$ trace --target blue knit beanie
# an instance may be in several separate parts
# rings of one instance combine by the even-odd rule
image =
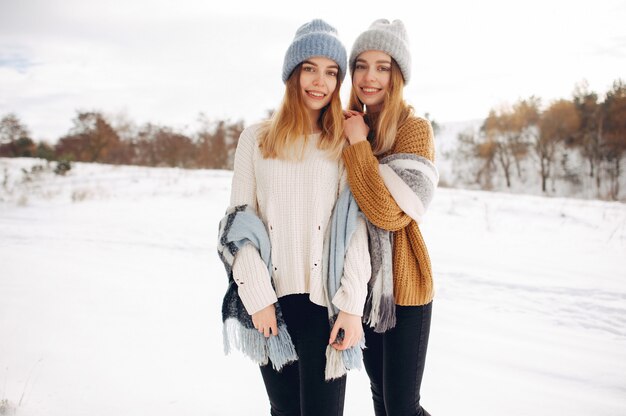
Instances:
[[[378,19],[371,24],[369,29],[359,35],[355,41],[350,56],[350,65],[351,71],[354,71],[356,60],[359,54],[365,51],[372,50],[379,50],[384,52],[392,57],[397,62],[404,79],[405,85],[409,82],[411,74],[411,57],[407,33],[403,23],[399,20],[395,20],[391,23],[386,19]]]
[[[346,75],[347,61],[347,53],[345,48],[337,36],[337,30],[331,25],[320,19],[315,19],[303,25],[297,30],[294,38],[285,55],[282,73],[282,80],[285,83],[297,65],[309,58],[319,56],[325,57],[334,61],[339,67],[339,79],[343,81]]]

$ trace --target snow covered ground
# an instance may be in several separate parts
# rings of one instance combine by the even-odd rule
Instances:
[[[0,407],[6,414],[59,416],[86,415],[269,415],[266,396],[258,369],[241,355],[222,355],[220,307],[226,279],[215,249],[217,224],[227,206],[231,174],[224,171],[192,171],[76,164],[66,177],[57,176],[44,167],[43,172],[24,174],[41,161],[29,159],[0,159]],[[434,415],[563,415],[626,416],[626,204],[440,189],[422,228],[432,256],[437,292],[421,402]],[[355,372],[349,375],[345,415],[373,415],[365,372]]]

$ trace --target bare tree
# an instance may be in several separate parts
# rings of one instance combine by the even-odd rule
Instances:
[[[136,141],[136,146],[135,159],[137,164],[151,166],[161,166],[191,168],[196,167],[195,160],[196,149],[191,138],[166,126],[161,126],[149,123],[139,129]]]
[[[489,190],[493,188],[493,177],[497,169],[496,159],[495,142],[486,140],[483,130],[476,132],[470,130],[459,133],[458,138],[458,146],[454,153],[454,157],[453,170],[456,177],[461,183],[472,185],[476,184],[482,189]]]
[[[605,157],[609,163],[608,175],[611,182],[610,193],[611,198],[617,200],[619,195],[619,178],[621,174],[621,161],[623,156],[626,151],[626,86],[622,80],[618,80],[614,82],[612,89],[607,94],[603,105],[605,114],[604,133],[605,137],[604,150]]]
[[[233,123],[228,120],[210,121],[203,113],[199,117],[201,128],[196,134],[197,158],[197,162],[200,167],[219,169],[233,169],[234,155],[238,139],[243,129],[243,122],[239,121]]]
[[[512,137],[518,134],[511,127],[510,122],[512,119],[509,109],[500,109],[499,111],[492,109],[483,124],[482,131],[487,141],[481,145],[481,153],[489,159],[493,158],[499,165],[505,177],[507,188],[511,188],[511,166],[513,162],[513,156],[511,151],[510,142],[512,142]]]
[[[510,145],[511,152],[514,157],[518,178],[522,178],[521,166],[521,161],[528,157],[530,146],[538,134],[538,126],[540,118],[540,108],[541,102],[538,97],[532,96],[527,99],[520,99],[513,107],[511,116],[510,127],[515,133],[511,138]]]
[[[534,146],[535,151],[540,163],[540,170],[542,191],[546,192],[547,188],[546,184],[548,179],[552,174],[556,153],[557,146],[571,139],[577,132],[580,126],[580,119],[573,102],[566,100],[559,100],[552,103],[549,108],[544,111],[540,120],[540,131]]]
[[[35,143],[31,139],[27,128],[14,113],[8,113],[0,121],[0,156],[11,157],[30,157],[34,156],[36,149]]]
[[[579,149],[581,154],[587,162],[589,167],[589,177],[595,177],[597,192],[600,192],[601,176],[599,168],[602,160],[602,151],[601,147],[603,124],[604,120],[602,103],[598,99],[598,94],[589,90],[587,82],[584,81],[576,86],[573,95],[573,102],[579,114],[580,122],[580,127],[577,133],[573,135],[569,143],[565,143],[571,147],[575,147]]]
[[[60,139],[56,146],[57,155],[77,161],[110,163],[114,162],[121,143],[117,133],[101,113],[96,111],[79,112],[73,121],[74,125],[68,134]]]

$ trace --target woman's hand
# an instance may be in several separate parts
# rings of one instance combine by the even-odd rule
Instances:
[[[329,342],[336,350],[345,350],[358,344],[363,335],[363,328],[360,316],[347,313],[343,311],[340,311],[331,332]],[[336,340],[340,329],[343,329],[344,333],[343,339]]]
[[[346,136],[348,140],[351,145],[359,142],[367,140],[367,136],[369,132],[369,128],[365,122],[363,118],[363,114],[353,110],[344,111],[344,136]]]
[[[278,333],[275,308],[274,304],[272,304],[257,312],[252,315],[252,320],[255,328],[267,338],[268,338],[272,335],[276,336]]]

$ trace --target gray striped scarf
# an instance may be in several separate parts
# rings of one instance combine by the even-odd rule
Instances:
[[[420,223],[432,199],[439,180],[438,172],[434,164],[426,158],[410,153],[396,153],[380,159],[379,164],[380,175],[387,188],[400,208],[416,222]],[[382,229],[367,221],[372,269],[372,276],[369,282],[369,289],[364,314],[364,322],[373,328],[375,332],[382,333],[394,327],[396,323],[394,294],[393,293],[393,272],[392,261],[393,233]]]

